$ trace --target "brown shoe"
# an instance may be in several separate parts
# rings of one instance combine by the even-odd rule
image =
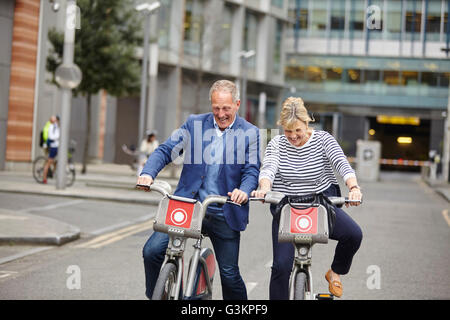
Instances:
[[[343,287],[341,282],[334,280],[336,281],[331,281],[331,269],[326,273],[325,278],[329,283],[329,292],[335,296],[339,298],[342,296],[343,292]]]

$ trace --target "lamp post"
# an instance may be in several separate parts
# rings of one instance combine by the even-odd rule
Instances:
[[[448,99],[445,123],[444,126],[443,152],[442,163],[442,177],[444,182],[448,183],[449,179],[450,153],[450,78],[449,80],[448,95]],[[450,50],[448,41],[449,37],[447,37],[447,46],[440,50],[445,52],[448,59],[448,57]]]
[[[64,40],[63,57],[63,63],[55,70],[55,78],[57,82],[62,89],[61,118],[59,152],[58,157],[56,187],[58,189],[65,189],[66,185],[66,179],[67,153],[68,147],[70,122],[72,90],[78,86],[82,78],[82,73],[78,66],[73,63],[74,57],[74,50],[75,30],[77,27],[77,18],[78,8],[76,5],[76,0],[67,0]],[[58,10],[54,6],[54,10]]]
[[[241,75],[242,79],[241,98],[241,106],[240,108],[242,111],[243,118],[246,119],[247,111],[247,72],[248,74],[247,65],[248,59],[249,59],[255,55],[257,53],[253,50],[249,50],[251,51],[243,51],[239,52],[239,56],[242,60],[242,64]]]
[[[145,14],[144,35],[144,48],[142,61],[143,61],[142,67],[141,78],[140,103],[138,142],[138,146],[141,141],[142,141],[144,133],[145,117],[145,111],[147,91],[148,64],[149,46],[150,19],[152,13],[160,7],[160,2],[156,1],[151,3],[142,3],[135,7],[136,10]]]

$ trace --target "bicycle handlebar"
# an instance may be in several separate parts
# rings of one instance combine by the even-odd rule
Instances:
[[[268,191],[265,196],[264,198],[260,198],[250,197],[249,200],[252,201],[257,201],[266,202],[272,204],[277,204],[284,198],[285,194],[275,191]],[[354,203],[358,203],[362,204],[362,200],[351,200],[346,197],[327,197],[333,205],[340,206],[344,204]]]

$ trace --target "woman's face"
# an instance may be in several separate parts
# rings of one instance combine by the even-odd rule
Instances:
[[[285,136],[286,136],[289,142],[293,145],[297,147],[299,147],[306,143],[309,137],[308,134],[308,127],[306,123],[300,120],[298,120],[293,124],[288,127],[284,126],[283,127]]]

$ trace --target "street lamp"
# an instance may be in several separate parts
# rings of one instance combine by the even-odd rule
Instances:
[[[73,62],[74,58],[74,50],[75,30],[77,27],[77,20],[78,8],[76,5],[76,0],[67,0],[64,40],[63,55],[63,63],[55,70],[55,77],[56,81],[62,89],[61,118],[60,142],[57,166],[57,170],[56,189],[65,189],[66,185],[66,177],[67,155],[69,136],[72,90],[78,86],[82,79],[82,73],[78,66]]]
[[[450,80],[449,78],[448,96],[447,109],[445,122],[444,129],[444,137],[442,167],[442,173],[444,182],[448,183],[450,167]],[[446,56],[448,57],[450,50],[447,42],[447,48],[441,48],[441,52],[442,51],[446,52]]]
[[[241,102],[241,106],[240,108],[242,111],[243,118],[246,119],[247,111],[247,75],[248,70],[247,69],[247,61],[257,53],[253,50],[248,50],[250,51],[243,51],[239,52],[239,56],[242,60],[242,66],[241,73],[242,81]]]
[[[141,77],[140,103],[139,124],[138,141],[138,145],[143,140],[145,113],[146,98],[147,78],[148,66],[149,42],[150,20],[151,14],[155,12],[160,6],[160,1],[149,3],[144,3],[140,4],[135,7],[136,10],[145,14],[144,37],[144,49],[142,61],[143,61]]]

